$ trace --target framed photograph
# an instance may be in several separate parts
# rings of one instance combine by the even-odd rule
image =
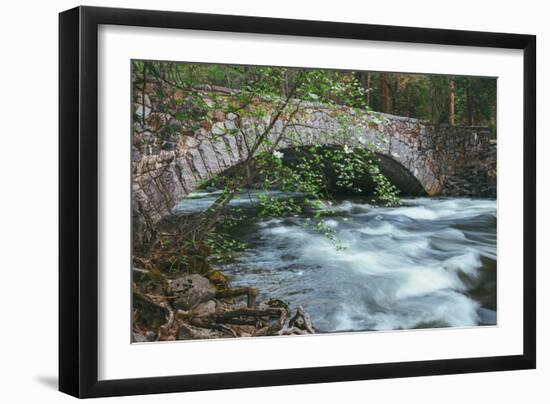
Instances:
[[[59,390],[79,398],[524,369],[535,369],[535,271],[535,36],[525,35],[142,10],[79,7],[60,13],[60,326]]]

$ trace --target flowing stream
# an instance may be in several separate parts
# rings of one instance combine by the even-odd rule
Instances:
[[[248,249],[238,255],[234,261],[224,265],[223,269],[231,278],[232,286],[248,285],[258,288],[259,301],[272,297],[287,300],[293,308],[300,303],[310,314],[314,325],[320,332],[448,327],[464,327],[496,324],[496,201],[485,199],[447,198],[420,198],[404,199],[402,206],[391,208],[374,206],[359,198],[345,197],[349,199],[332,202],[341,212],[324,218],[324,225],[332,228],[346,248],[339,252],[327,237],[306,226],[307,215],[269,219],[244,220],[235,230],[237,237],[248,244]],[[214,201],[219,192],[192,194],[175,208],[175,214],[192,214],[202,211]],[[240,195],[229,205],[253,212],[258,202],[253,191]],[[274,192],[274,196],[285,198],[285,194]]]

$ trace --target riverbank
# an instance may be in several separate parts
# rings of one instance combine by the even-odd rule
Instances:
[[[229,280],[225,274],[218,270],[211,270],[206,275],[181,273],[165,274],[157,270],[148,270],[133,268],[133,329],[132,338],[133,342],[144,342],[198,339],[293,335],[313,334],[315,331],[308,313],[299,305],[292,316],[288,303],[281,300],[272,298],[257,304],[257,292],[255,288],[249,287],[231,288]]]

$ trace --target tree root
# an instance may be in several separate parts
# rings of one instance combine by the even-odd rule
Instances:
[[[274,304],[272,299],[258,306],[256,302],[257,290],[252,287],[228,288],[216,291],[212,301],[200,303],[197,307],[187,311],[175,309],[171,303],[177,296],[168,296],[166,288],[150,288],[150,283],[155,281],[149,279],[153,273],[158,273],[165,279],[163,274],[158,271],[138,268],[134,268],[134,273],[141,276],[148,276],[146,280],[140,279],[133,285],[134,319],[133,324],[134,340],[140,342],[157,340],[196,339],[251,336],[286,335],[302,335],[315,333],[309,314],[305,312],[302,306],[298,306],[295,313],[291,318],[287,303],[280,305]],[[247,296],[247,308],[232,301],[222,301],[241,296]]]
[[[242,296],[247,295],[247,307],[250,309],[254,309],[256,306],[256,302],[257,290],[252,287],[240,287],[242,288],[230,289],[226,289],[217,291],[215,297],[219,299],[224,298],[229,298]]]
[[[163,302],[163,306],[167,312],[166,319],[166,323],[159,328],[159,339],[166,340],[176,339],[177,327],[174,327],[175,321],[175,313],[174,311],[167,302]]]
[[[315,333],[309,314],[305,311],[301,305],[298,305],[297,310],[294,316],[290,319],[289,323],[289,327],[293,327],[305,331],[310,334],[314,334]]]

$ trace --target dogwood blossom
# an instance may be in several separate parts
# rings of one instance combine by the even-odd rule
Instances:
[[[282,159],[284,157],[284,153],[278,151],[274,151],[273,154],[274,157],[278,159]]]

